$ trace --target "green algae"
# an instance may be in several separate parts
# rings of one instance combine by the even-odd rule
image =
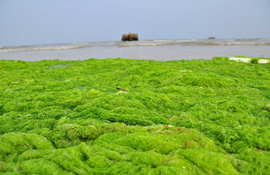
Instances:
[[[211,60],[187,60],[163,62],[143,60],[121,59],[106,59],[102,60],[92,59],[81,61],[65,61],[55,60],[34,62],[14,61],[0,61],[0,91],[0,173],[27,174],[267,174],[270,170],[270,68],[269,64],[256,64],[256,60],[249,63],[231,61],[227,58],[216,57]]]

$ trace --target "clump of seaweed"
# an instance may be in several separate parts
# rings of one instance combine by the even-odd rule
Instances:
[[[162,62],[148,60],[114,59],[74,61],[46,60],[34,62],[0,60],[0,91],[0,173],[29,174],[230,174],[267,174],[270,170],[270,131],[269,127],[270,97],[270,64],[251,64],[233,61],[226,57],[217,57],[212,60],[186,60]]]

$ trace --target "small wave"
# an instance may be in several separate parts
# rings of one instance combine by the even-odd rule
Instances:
[[[174,45],[193,46],[239,46],[243,45],[244,46],[255,46],[266,45],[270,45],[270,40],[268,39],[217,39],[213,40],[203,39],[182,39],[168,40],[161,39],[157,40],[142,41],[134,42],[127,42],[118,44],[119,47],[130,47],[149,46],[165,46]]]
[[[159,39],[155,40],[151,40],[154,42],[172,42],[177,41],[175,40],[171,39],[173,40],[167,39],[168,40],[164,39]]]
[[[161,46],[172,45],[177,44],[176,40],[146,40],[148,41],[143,41],[127,42],[123,42],[118,44],[119,47],[133,47],[148,46]]]
[[[133,47],[148,46],[161,46],[168,45],[171,43],[134,43],[130,44],[120,44],[119,47]]]
[[[11,52],[19,52],[36,51],[47,51],[64,50],[79,49],[87,47],[90,47],[85,45],[77,46],[79,45],[63,46],[50,45],[48,46],[20,46],[0,47],[0,53]]]
[[[258,41],[260,40],[239,40],[241,39],[233,40],[227,40],[223,39],[221,40],[215,40],[211,41],[207,40],[195,41],[187,41],[182,43],[185,45],[193,45],[210,46],[228,46],[241,46],[239,45],[248,46],[253,46],[266,45],[270,45],[270,41],[264,40]]]
[[[240,45],[249,46],[260,46],[264,45],[269,46],[270,44],[270,39],[216,39],[212,40],[206,39],[167,39],[169,40],[163,39],[159,39],[155,40],[145,40],[130,42],[115,41],[105,42],[87,42],[81,43],[61,44],[45,45],[23,46],[0,46],[0,53],[11,52],[17,52],[46,51],[67,50],[76,49],[80,49],[88,47],[143,47],[147,47],[170,46],[180,45],[185,46],[242,46]]]

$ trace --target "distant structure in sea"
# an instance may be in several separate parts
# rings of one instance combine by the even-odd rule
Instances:
[[[126,34],[123,34],[122,37],[122,41],[138,41],[138,34],[130,33]]]
[[[209,37],[207,38],[209,39],[215,39],[215,37],[211,37],[213,36]]]

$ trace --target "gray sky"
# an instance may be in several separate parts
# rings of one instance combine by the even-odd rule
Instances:
[[[0,0],[0,46],[25,45],[63,43],[101,41],[116,41],[120,40],[123,33],[133,32],[138,33],[140,40],[159,39],[182,39],[205,38],[209,36],[215,36],[218,38],[270,38],[270,0],[166,0],[98,0]]]

